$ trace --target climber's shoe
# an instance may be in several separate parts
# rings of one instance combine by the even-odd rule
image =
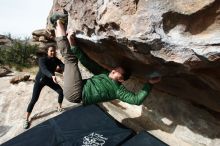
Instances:
[[[61,20],[62,23],[65,24],[68,22],[68,14],[65,12],[67,11],[63,12],[54,12],[54,14],[50,17],[50,21],[54,28],[55,28],[57,23],[56,24],[57,20]]]
[[[154,79],[152,78],[157,78],[161,77],[161,74],[159,72],[155,71],[149,74],[149,78]]]

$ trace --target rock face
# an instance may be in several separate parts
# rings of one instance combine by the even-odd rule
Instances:
[[[38,29],[40,30],[36,30],[32,32],[32,39],[28,42],[32,45],[37,45],[38,47],[37,55],[40,56],[46,52],[46,51],[49,46],[54,46],[55,44],[54,36],[55,34],[53,33],[55,32],[49,29]]]
[[[205,106],[220,113],[220,51],[218,47],[220,42],[219,35],[219,19],[220,1],[216,0],[184,0],[176,1],[170,0],[166,1],[156,0],[129,0],[125,1],[119,0],[86,0],[82,1],[78,0],[68,0],[62,1],[58,0],[54,2],[53,9],[64,8],[69,12],[69,22],[68,27],[77,31],[78,42],[94,60],[107,67],[116,66],[122,64],[130,68],[134,76],[142,80],[146,79],[146,74],[155,70],[159,70],[163,76],[163,81],[157,86],[163,91],[182,98],[186,98]]]
[[[10,69],[1,65],[0,66],[0,77],[1,77],[5,76],[11,72]]]
[[[6,46],[10,46],[12,43],[12,39],[9,38],[9,37],[2,35],[0,35],[0,46],[3,46],[1,45]]]
[[[12,84],[18,84],[20,82],[24,81],[28,81],[30,77],[30,75],[26,74],[20,74],[22,75],[18,75],[11,79],[10,82]]]
[[[68,28],[76,31],[78,45],[93,59],[103,66],[109,68],[119,65],[125,66],[131,70],[134,78],[130,84],[138,86],[147,80],[147,75],[157,69],[163,76],[162,82],[155,86],[152,96],[153,100],[143,103],[143,108],[132,107],[133,111],[128,111],[130,106],[118,103],[126,108],[125,112],[121,114],[117,114],[117,106],[115,107],[110,104],[104,104],[104,107],[117,119],[123,121],[130,119],[127,123],[131,127],[136,127],[135,124],[145,129],[160,129],[162,133],[153,133],[162,137],[167,134],[183,142],[184,144],[177,145],[186,145],[184,142],[194,145],[218,145],[220,136],[219,131],[220,123],[218,117],[213,116],[210,112],[214,110],[218,116],[220,109],[220,48],[219,50],[220,39],[219,34],[220,0],[181,0],[177,1],[171,0],[89,0],[55,0],[50,15],[54,10],[64,9],[68,11],[69,17]],[[163,126],[160,121],[164,119],[169,125],[170,121],[176,121],[175,126]],[[142,113],[139,118],[132,118],[132,114]],[[172,145],[176,144],[169,141],[169,137],[163,140]],[[194,113],[199,115],[195,117],[200,119],[198,124],[195,118],[193,119]],[[149,107],[153,107],[154,111],[146,110]],[[205,131],[210,128],[214,131]],[[163,100],[164,94],[168,96]],[[124,111],[120,108],[119,112]]]

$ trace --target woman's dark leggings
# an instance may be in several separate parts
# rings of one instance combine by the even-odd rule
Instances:
[[[27,111],[27,112],[31,113],[33,108],[35,104],[39,98],[40,93],[42,89],[45,85],[48,86],[59,94],[58,99],[58,103],[62,103],[63,99],[63,91],[60,85],[53,82],[53,80],[48,78],[49,79],[45,79],[38,81],[37,79],[34,85],[33,90],[32,98],[28,106]]]

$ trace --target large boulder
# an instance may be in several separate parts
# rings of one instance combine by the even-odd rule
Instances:
[[[55,36],[54,32],[55,33],[53,30],[45,29],[39,29],[34,31],[33,30],[32,35],[34,40],[36,41],[45,42],[54,41],[54,34]]]
[[[20,82],[24,81],[28,81],[30,77],[30,75],[26,74],[20,74],[22,75],[18,75],[11,79],[10,82],[12,84],[18,84]]]
[[[164,141],[171,145],[211,145],[217,145],[220,143],[219,129],[220,125],[219,120],[220,104],[220,51],[219,47],[220,41],[219,16],[220,4],[220,0],[180,0],[178,1],[170,0],[79,0],[55,0],[49,16],[53,11],[64,9],[69,13],[68,29],[72,29],[76,31],[77,43],[91,58],[104,67],[109,68],[119,65],[124,65],[132,71],[133,79],[128,86],[134,86],[133,90],[147,80],[148,74],[156,70],[162,74],[163,77],[162,82],[155,86],[152,94],[142,107],[131,107],[120,102],[115,107],[110,103],[104,104],[104,108],[109,112],[117,119],[122,122],[126,121],[130,127],[136,127],[135,124],[150,131],[159,137],[165,136]],[[168,139],[173,137],[181,143],[173,143]],[[125,107],[115,112],[119,106]],[[165,125],[161,125],[163,121],[165,117]],[[154,133],[154,129],[162,131]],[[49,20],[47,27],[51,27]],[[195,123],[197,118],[200,124]],[[137,117],[131,115],[139,115]]]
[[[219,76],[220,72],[220,51],[218,47],[220,42],[219,35],[219,18],[220,1],[216,0],[207,0],[203,1],[191,0],[181,0],[177,2],[172,0],[165,1],[157,0],[129,0],[125,1],[119,0],[87,0],[83,1],[75,0],[72,1],[68,0],[55,0],[52,10],[65,8],[69,13],[69,19],[68,28],[76,30],[78,39],[78,45],[85,49],[89,56],[104,66],[110,67],[122,64],[130,68],[135,76],[142,80],[146,80],[148,73],[156,70],[160,71],[163,77],[163,81],[157,86],[163,91],[179,97],[188,99],[205,106],[213,110],[220,112],[220,80]]]
[[[3,77],[12,72],[11,71],[9,68],[8,68],[4,66],[0,65],[0,77]]]
[[[4,35],[0,35],[0,46],[10,46],[12,43],[12,39],[9,37]]]
[[[39,30],[34,30],[32,33],[32,39],[29,40],[29,42],[31,45],[35,45],[38,46],[37,55],[38,56],[40,57],[41,56],[45,55],[47,48],[51,46],[55,46],[56,45],[55,40],[55,33],[53,29],[37,29]]]

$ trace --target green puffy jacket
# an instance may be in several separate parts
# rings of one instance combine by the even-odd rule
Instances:
[[[118,82],[113,80],[108,77],[109,71],[103,68],[95,62],[88,57],[82,50],[77,47],[72,46],[71,49],[72,51],[83,65],[94,74],[96,74],[91,78],[86,80],[84,85],[82,95],[83,93],[83,103],[86,105],[100,102],[109,101],[114,99],[118,99],[125,102],[132,104],[138,105],[142,104],[146,97],[148,96],[152,86],[151,84],[145,84],[144,86],[139,92],[135,93],[132,92],[127,90],[123,85]]]

